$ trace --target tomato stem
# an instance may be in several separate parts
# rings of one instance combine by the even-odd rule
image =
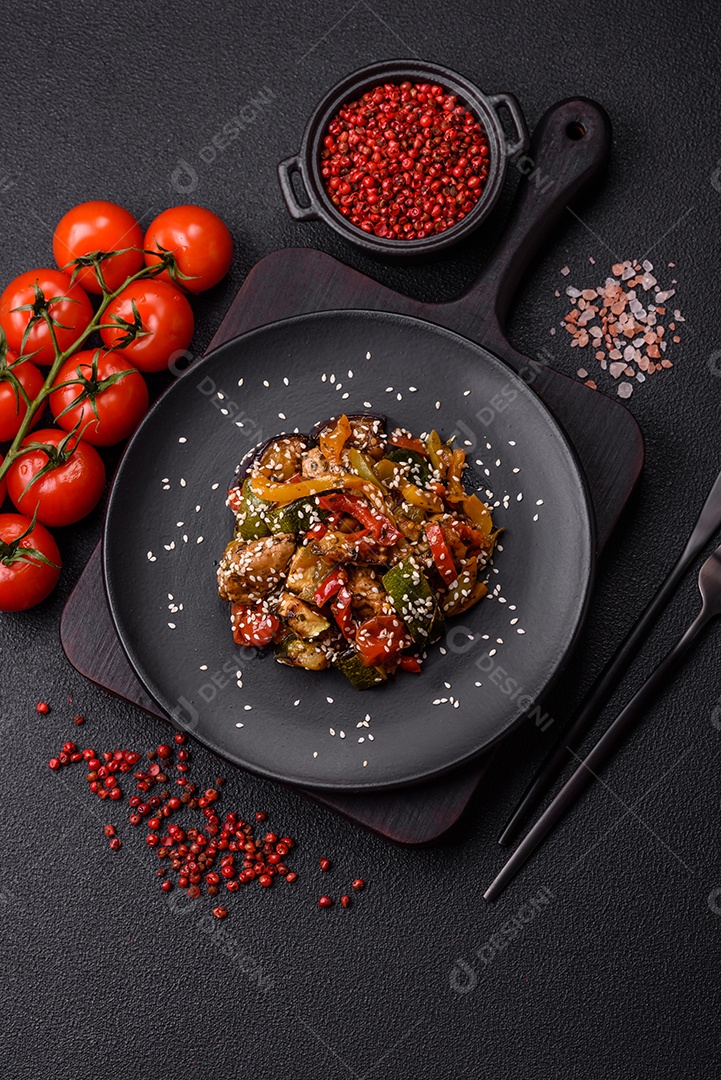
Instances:
[[[60,352],[52,319],[49,314],[46,320],[52,340],[55,356],[42,388],[34,399],[30,400],[23,387],[19,387],[28,409],[18,431],[0,466],[0,482],[20,455],[20,449],[23,441],[31,429],[35,417],[50,395],[57,388],[53,385],[63,365],[83,344],[89,336],[103,326],[102,317],[108,307],[122,291],[138,280],[155,277],[166,269],[166,260],[162,259],[152,265],[144,267],[129,277],[113,292],[104,292],[98,308],[90,322],[70,347]],[[26,360],[32,360],[32,354],[26,357],[21,355],[16,363]],[[118,252],[110,252],[107,257],[111,257]]]

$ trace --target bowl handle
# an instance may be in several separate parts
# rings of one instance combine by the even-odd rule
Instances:
[[[511,157],[518,153],[526,152],[530,144],[530,136],[527,125],[518,101],[514,95],[506,93],[489,95],[489,100],[496,113],[503,107],[508,110],[516,132],[517,138],[515,142],[505,144],[505,155]]]
[[[311,201],[309,206],[305,207],[298,203],[291,179],[294,172],[299,173],[307,194],[309,192],[300,158],[296,155],[278,163],[278,174],[281,191],[291,217],[297,221],[317,220],[319,215],[312,202],[312,196],[308,196]]]

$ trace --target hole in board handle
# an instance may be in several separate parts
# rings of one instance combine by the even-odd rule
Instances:
[[[566,128],[566,133],[569,138],[574,141],[577,141],[583,138],[586,132],[584,125],[578,121],[571,121]]]

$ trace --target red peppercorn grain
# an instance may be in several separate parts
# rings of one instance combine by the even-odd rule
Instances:
[[[365,882],[361,879],[355,879],[352,883],[352,888],[357,891],[362,890],[365,886]]]
[[[227,907],[219,906],[213,909],[213,914],[216,919],[223,919],[227,917],[228,913]]]
[[[483,192],[489,171],[489,146],[482,127],[474,115],[437,84],[414,84],[406,82],[375,87],[339,111],[328,126],[320,157],[321,172],[327,194],[338,211],[353,225],[376,236],[394,240],[418,240],[438,234],[460,222],[474,207]]]
[[[326,872],[330,870],[331,865],[330,861],[326,858],[321,858],[319,862],[320,867],[321,871]]]
[[[327,908],[332,906],[332,899],[326,895],[322,895],[318,901],[318,905],[322,908]]]
[[[348,908],[351,902],[349,895],[341,895],[340,902],[343,908]]]
[[[38,714],[47,715],[50,711],[50,707],[46,702],[42,701],[36,705],[36,710]]]

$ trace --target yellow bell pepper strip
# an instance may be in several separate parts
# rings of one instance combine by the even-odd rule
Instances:
[[[492,529],[492,519],[491,514],[488,508],[480,499],[477,495],[473,494],[465,497],[461,502],[463,511],[485,536],[489,536]]]
[[[411,484],[404,484],[401,488],[401,493],[405,501],[411,505],[415,506],[432,513],[442,513],[444,508],[441,500],[438,496],[423,490],[415,485]]]
[[[426,442],[427,451],[434,469],[440,472],[442,467],[439,452],[443,445],[441,438],[437,431],[433,430],[428,436]]]
[[[456,581],[459,575],[454,563],[452,555],[447,543],[441,526],[436,523],[426,525],[426,534],[435,565],[446,584],[451,585]]]
[[[258,498],[283,505],[301,499],[330,490],[337,489],[341,484],[341,477],[334,477],[302,480],[288,483],[276,483],[256,474],[250,480],[250,489]]]
[[[321,496],[318,500],[318,504],[322,509],[336,512],[349,514],[368,530],[372,538],[384,546],[391,546],[401,539],[403,534],[395,525],[391,519],[382,514],[361,497],[350,493],[341,492]]]
[[[465,464],[466,455],[464,451],[460,450],[454,450],[451,452],[450,463],[446,477],[447,493],[447,498],[451,501],[460,501],[464,499],[466,494],[462,482],[462,477]]]
[[[467,564],[456,580],[449,588],[442,605],[444,613],[450,615],[457,615],[469,609],[488,592],[487,586],[477,580],[477,557],[468,560]]]
[[[401,468],[400,463],[392,461],[388,458],[384,458],[375,465],[375,472],[382,482],[388,481],[393,479],[395,475],[399,472]]]
[[[330,462],[338,464],[340,459],[343,448],[351,435],[351,426],[347,415],[343,414],[332,428],[320,434],[318,442],[322,453]]]

